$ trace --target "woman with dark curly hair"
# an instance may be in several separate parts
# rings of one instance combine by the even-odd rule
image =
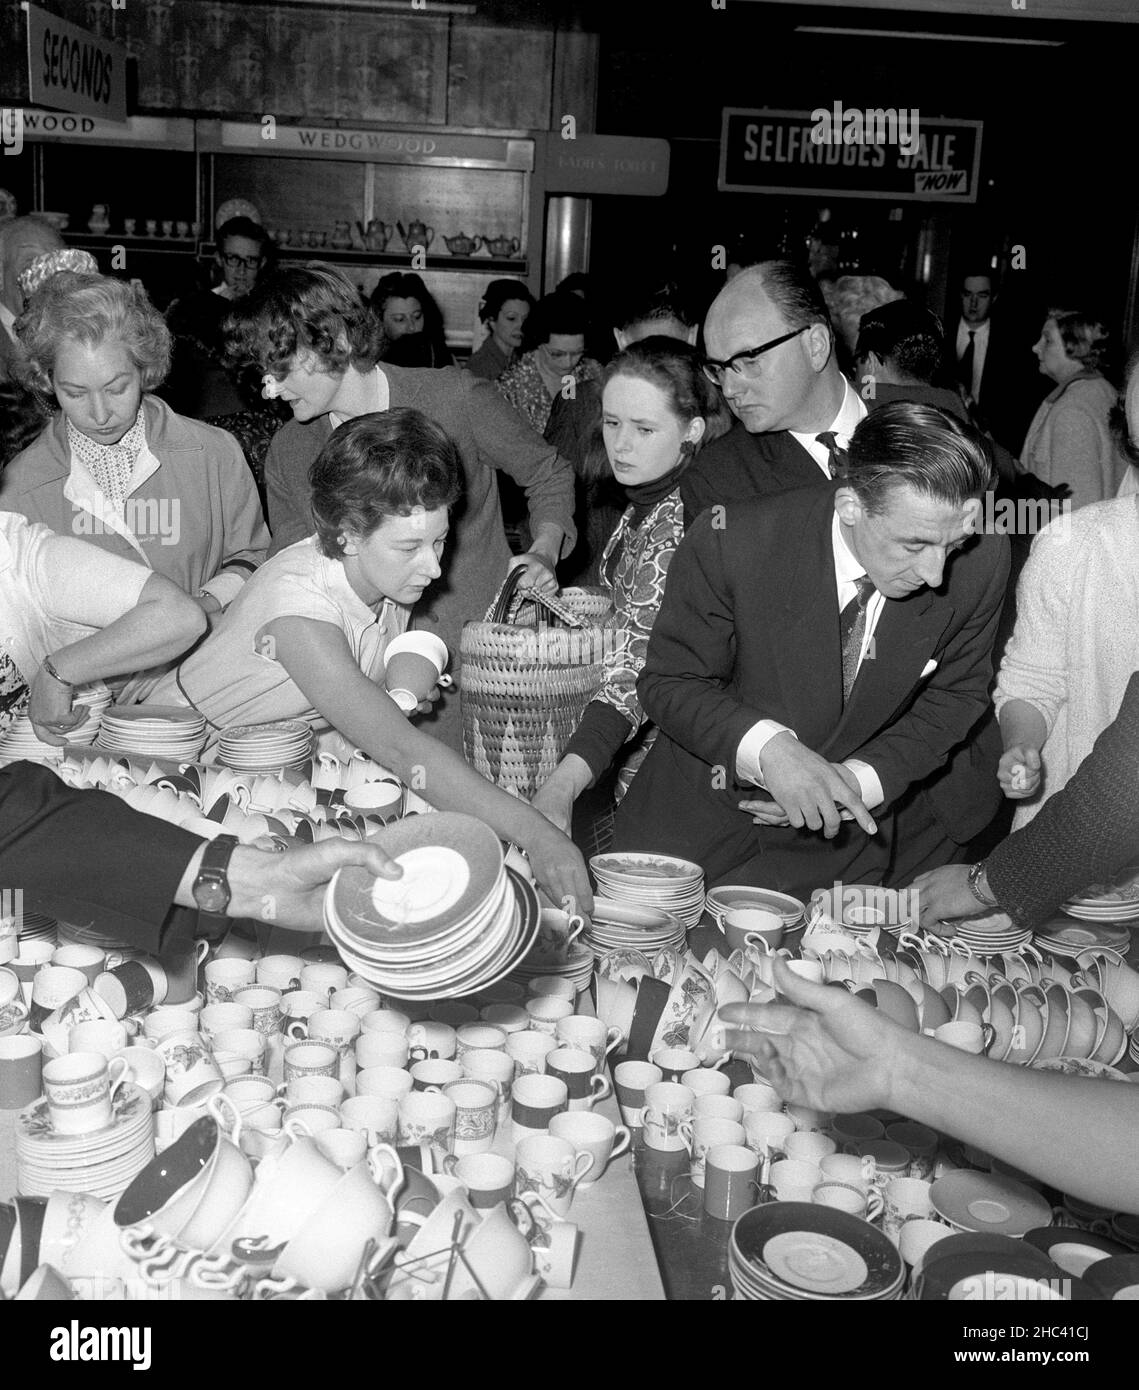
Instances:
[[[479,306],[479,318],[487,330],[487,336],[481,347],[472,354],[465,365],[474,376],[494,382],[515,362],[522,347],[525,325],[534,307],[534,300],[528,288],[519,280],[502,278],[489,282]]]
[[[398,407],[349,420],[333,431],[310,469],[315,533],[282,550],[264,564],[235,601],[216,631],[159,684],[149,699],[158,704],[191,704],[209,721],[209,751],[226,725],[301,718],[318,727],[329,726],[422,793],[434,807],[476,815],[527,852],[535,877],[556,902],[568,894],[588,909],[591,903],[585,866],[573,844],[526,804],[482,779],[457,753],[411,724],[382,686],[388,642],[407,628],[413,605],[439,576],[451,509],[463,490],[460,452],[442,428],[418,410]]]
[[[531,348],[499,377],[495,383],[499,391],[539,434],[545,430],[556,398],[563,393],[575,392],[583,382],[599,380],[601,370],[598,363],[585,355],[585,337],[588,327],[588,312],[580,296],[558,290],[541,300],[528,322],[526,336]]]
[[[34,442],[15,457],[3,474],[0,505],[62,535],[83,537],[109,553],[144,563],[196,599],[208,616],[225,608],[265,556],[270,539],[250,472],[231,434],[177,415],[151,392],[164,379],[171,357],[171,333],[140,287],[100,275],[60,272],[34,293],[16,327],[27,358],[21,366],[26,384],[59,412]]]
[[[452,357],[446,346],[443,317],[439,306],[418,274],[394,272],[381,277],[371,297],[371,305],[379,317],[388,343],[382,359],[410,367],[440,367],[452,365]]]
[[[1039,406],[1029,427],[1020,459],[1020,468],[1052,485],[1067,484],[1071,489],[1071,509],[1115,497],[1127,466],[1112,437],[1110,415],[1118,394],[1108,378],[1113,347],[1110,331],[1097,316],[1076,310],[1051,310],[1033,350],[1040,364],[1040,372],[1058,384]]]

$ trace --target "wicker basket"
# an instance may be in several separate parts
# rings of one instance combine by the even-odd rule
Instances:
[[[472,766],[496,785],[529,800],[552,772],[601,681],[605,621],[612,612],[608,597],[601,589],[566,589],[555,600],[528,595],[524,600],[514,592],[522,573],[517,568],[510,573],[485,621],[465,623],[461,638],[462,676],[460,693],[465,756]]]

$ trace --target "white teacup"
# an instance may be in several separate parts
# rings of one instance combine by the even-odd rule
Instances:
[[[104,1128],[111,1123],[113,1098],[118,1089],[129,1076],[129,1064],[118,1056],[110,1061],[101,1053],[81,1052],[56,1058],[43,1066],[43,1084],[54,1131],[60,1134],[84,1134]]]

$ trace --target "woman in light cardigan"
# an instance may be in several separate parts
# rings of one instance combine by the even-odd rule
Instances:
[[[1071,489],[1070,505],[1073,510],[1115,496],[1126,471],[1126,464],[1111,435],[1110,416],[1118,393],[1101,371],[1111,350],[1108,329],[1095,317],[1081,312],[1056,310],[1050,312],[1034,350],[1040,364],[1040,371],[1058,384],[1040,405],[1028,429],[1019,468],[1052,485],[1067,484]]]

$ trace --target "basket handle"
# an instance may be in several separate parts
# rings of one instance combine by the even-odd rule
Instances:
[[[518,598],[517,589],[524,572],[522,566],[516,566],[507,573],[495,599],[487,611],[485,621],[496,623],[506,623],[511,621],[510,614],[512,603]],[[526,596],[541,605],[572,628],[585,628],[590,625],[582,618],[556,599],[532,589]]]

